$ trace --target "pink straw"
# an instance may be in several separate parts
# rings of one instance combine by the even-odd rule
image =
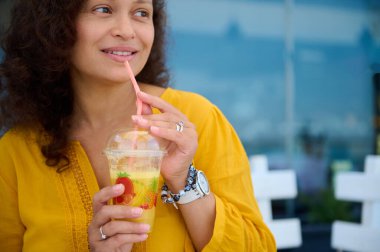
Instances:
[[[133,85],[136,95],[137,114],[137,115],[141,115],[142,113],[142,103],[141,99],[138,98],[137,93],[140,92],[140,89],[134,75],[132,70],[129,64],[128,60],[127,59],[124,63],[128,72],[128,74]]]

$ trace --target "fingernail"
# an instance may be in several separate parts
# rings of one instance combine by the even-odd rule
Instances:
[[[146,124],[148,123],[148,120],[141,117],[140,116],[139,120],[141,123]]]
[[[143,224],[142,223],[141,228],[143,232],[148,232],[150,229],[150,225],[148,224]]]
[[[148,238],[148,234],[141,234],[141,237],[142,241],[146,240]]]
[[[141,96],[145,96],[146,98],[147,94],[144,92],[140,91],[139,93]]]
[[[119,193],[123,192],[124,188],[125,187],[121,184],[117,184],[113,186],[113,189],[115,193]]]
[[[159,127],[156,126],[152,126],[151,125],[150,130],[155,133],[159,132]]]
[[[135,216],[140,216],[142,214],[143,210],[142,208],[133,208],[132,210],[132,214]]]

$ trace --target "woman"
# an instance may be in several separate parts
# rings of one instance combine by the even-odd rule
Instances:
[[[159,0],[92,0],[83,1],[21,0],[16,5],[12,15],[11,25],[4,42],[5,59],[1,66],[1,127],[7,131],[0,141],[0,192],[1,198],[0,251],[87,251],[131,251],[134,244],[147,251],[275,251],[273,236],[263,222],[253,195],[248,162],[242,146],[234,130],[219,110],[204,98],[194,94],[167,88],[168,76],[164,63],[164,31],[165,21],[164,2]],[[125,188],[121,185],[110,186],[107,162],[102,152],[111,133],[119,128],[136,126],[149,130],[151,134],[168,141],[167,154],[162,162],[160,185],[178,199],[178,211],[169,200],[157,202],[155,226],[149,234],[149,225],[115,220],[121,218],[138,218],[144,209],[125,206],[106,205],[109,200],[122,194]],[[185,188],[191,164],[208,176],[211,192],[189,200],[187,204],[181,204],[188,195],[178,193]],[[136,96],[124,65],[125,60],[129,62],[142,90],[137,96],[144,103],[142,116],[136,115]],[[160,113],[152,113],[152,108],[159,109]]]

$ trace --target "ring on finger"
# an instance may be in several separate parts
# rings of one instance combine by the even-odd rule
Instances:
[[[180,121],[176,123],[176,129],[178,132],[182,132],[184,129],[184,122],[182,121]]]
[[[103,226],[100,226],[99,230],[100,232],[101,240],[104,240],[108,238],[108,236],[104,234],[103,230]]]

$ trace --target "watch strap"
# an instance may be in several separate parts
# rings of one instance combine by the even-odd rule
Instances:
[[[203,197],[209,194],[209,189],[206,190],[206,192],[204,191],[199,183],[198,178],[199,174],[202,178],[202,181],[208,183],[203,172],[198,170],[191,164],[189,168],[188,176],[186,180],[186,184],[183,190],[180,190],[178,194],[175,194],[170,191],[165,182],[161,188],[161,198],[163,203],[167,203],[172,204],[178,209],[176,203],[181,204],[186,204]]]
[[[190,189],[192,190],[186,191],[184,195],[180,197],[179,201],[176,203],[181,204],[186,204],[205,196],[200,193],[200,190],[194,189]]]

